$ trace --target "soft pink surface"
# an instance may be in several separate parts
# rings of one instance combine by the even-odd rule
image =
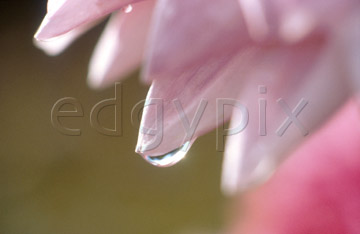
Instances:
[[[244,195],[239,202],[239,211],[245,208],[237,217],[230,233],[263,234],[326,234],[355,234],[360,233],[360,125],[359,107],[352,102],[346,105],[332,120],[315,135],[305,143],[280,167],[274,176],[264,185]]]

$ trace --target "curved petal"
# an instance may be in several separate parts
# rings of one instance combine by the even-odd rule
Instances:
[[[41,49],[47,54],[51,56],[55,56],[61,53],[77,39],[91,28],[98,22],[96,21],[97,22],[92,22],[81,26],[70,31],[60,36],[53,38],[50,40],[42,41],[34,39],[33,41],[36,46]]]
[[[196,69],[217,57],[225,56],[239,47],[239,45],[248,43],[250,38],[246,32],[245,24],[241,16],[240,8],[236,0],[213,1],[201,0],[159,0],[155,9],[153,27],[149,37],[149,47],[146,53],[145,64],[142,77],[145,82],[149,82],[156,79],[170,79],[183,71]]]
[[[133,3],[140,1],[141,0],[64,0],[57,2],[57,0],[49,0],[48,5],[48,12],[44,19],[34,37],[38,40],[48,40],[52,38],[56,37],[68,32],[81,25],[98,19],[114,11]]]
[[[223,190],[228,194],[243,190],[266,179],[274,170],[281,161],[288,156],[289,152],[296,148],[298,144],[305,140],[308,133],[312,134],[325,121],[351,94],[351,88],[345,77],[344,67],[340,65],[337,56],[337,47],[335,41],[328,42],[320,41],[317,43],[303,44],[296,47],[280,48],[276,54],[268,54],[270,57],[264,56],[256,68],[255,72],[248,77],[252,81],[245,92],[240,96],[240,100],[249,108],[250,118],[249,124],[243,132],[229,137],[226,143],[222,183]],[[241,119],[239,112],[234,112],[230,128],[236,126]],[[269,91],[264,94],[258,94],[257,85],[265,85]],[[259,98],[266,102],[267,106],[266,110],[259,111]],[[266,131],[258,132],[265,127],[266,122]]]
[[[123,77],[139,66],[141,62],[149,28],[154,5],[156,1],[151,0],[142,2],[133,5],[132,11],[128,13],[122,12],[118,12],[113,15],[101,37],[94,51],[89,67],[88,81],[91,86],[97,88],[106,86],[116,81],[121,76]]]
[[[155,98],[163,100],[163,132],[161,141],[157,147],[150,150],[149,147],[157,136],[152,135],[147,132],[140,132],[136,151],[144,155],[161,155],[180,147],[184,142],[187,133],[183,124],[185,120],[179,117],[186,117],[189,123],[194,119],[196,112],[202,115],[201,119],[191,137],[196,137],[216,127],[216,97],[236,97],[244,81],[241,77],[256,52],[256,48],[252,47],[239,49],[246,41],[250,41],[248,36],[244,35],[244,23],[239,13],[240,9],[235,0],[214,1],[210,2],[203,0],[183,0],[179,1],[167,0],[159,0],[157,4],[154,16],[154,28],[156,36],[152,35],[150,42],[151,49],[147,59],[148,64],[145,73],[153,82],[147,97],[149,101]],[[156,129],[156,121],[159,117],[156,111],[156,107],[149,106],[144,109],[141,125],[148,129]],[[197,111],[202,99],[207,103],[204,113]],[[180,107],[175,106],[173,100],[177,100]],[[197,17],[200,11],[203,17]],[[180,16],[186,12],[186,17]],[[179,107],[183,113],[178,113]],[[155,42],[155,38],[160,40]],[[228,83],[233,85],[223,85]]]
[[[148,131],[140,131],[136,151],[145,156],[149,155],[153,156],[165,154],[179,147],[188,141],[192,141],[197,137],[215,128],[218,124],[219,118],[216,105],[217,98],[235,98],[238,94],[245,86],[245,80],[241,78],[246,72],[257,52],[253,47],[241,53],[236,53],[218,58],[213,61],[209,61],[206,65],[188,70],[168,79],[156,79],[151,85],[147,98],[148,104],[153,100],[160,100],[161,104],[145,107],[141,122],[141,126],[147,129],[159,130],[155,135]],[[154,141],[160,137],[160,141],[155,148],[149,148],[154,146]],[[225,112],[224,121],[228,120],[231,113]],[[204,110],[200,110],[200,105],[205,105]],[[194,127],[193,132],[191,131],[190,126]],[[163,113],[157,111],[162,108]],[[158,123],[159,118],[162,120]]]

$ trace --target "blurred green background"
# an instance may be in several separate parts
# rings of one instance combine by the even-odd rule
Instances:
[[[102,30],[103,24],[98,26],[77,41],[65,52],[57,57],[49,57],[32,45],[32,38],[46,11],[46,1],[33,0],[23,1],[0,1],[1,14],[0,39],[1,50],[0,57],[0,128],[0,234],[110,234],[114,233],[135,234],[186,234],[217,233],[223,223],[225,200],[220,191],[220,180],[222,153],[215,151],[215,136],[214,132],[199,139],[193,146],[185,160],[170,168],[157,168],[147,163],[134,152],[138,131],[130,124],[130,115],[133,105],[145,98],[148,87],[141,85],[136,73],[123,82],[122,116],[123,136],[119,137],[104,136],[92,129],[89,120],[91,107],[101,100],[114,97],[114,87],[99,91],[90,90],[86,83],[87,66],[91,53]],[[66,136],[53,129],[50,120],[50,112],[54,102],[63,97],[74,97],[80,101],[84,110],[84,118],[68,118],[63,121],[66,126],[82,129],[82,135],[77,137]],[[113,113],[110,108],[102,112],[102,125],[111,127],[114,121]]]

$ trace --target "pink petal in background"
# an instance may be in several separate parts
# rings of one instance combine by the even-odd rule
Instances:
[[[321,130],[308,139],[302,147],[292,154],[289,158],[278,170],[275,174],[264,186],[246,193],[238,200],[237,214],[231,229],[227,233],[236,234],[240,233],[253,234],[291,234],[317,234],[321,233],[332,234],[355,234],[360,233],[360,186],[360,127],[358,106],[352,101],[346,104]]]
[[[336,52],[338,48],[337,41],[320,37],[319,39],[311,37],[306,41],[290,46],[280,45],[280,47],[267,50],[258,59],[257,64],[247,77],[251,82],[245,91],[240,93],[239,101],[249,109],[249,123],[242,133],[227,137],[224,159],[222,184],[224,192],[231,194],[239,190],[243,191],[250,186],[265,180],[290,153],[306,139],[305,133],[314,134],[318,127],[328,119],[347,99],[353,93],[347,79],[347,74],[344,70],[344,66],[339,63]],[[288,116],[277,102],[281,98],[292,112],[299,103],[308,103],[297,117],[306,133],[293,122],[280,137],[276,132]],[[266,111],[260,115],[265,117],[266,131],[265,135],[259,135],[259,115],[259,101],[260,97],[266,102]],[[231,121],[230,128],[236,127],[243,118],[238,111],[234,111]],[[259,94],[258,89],[259,84],[267,88],[266,94]]]

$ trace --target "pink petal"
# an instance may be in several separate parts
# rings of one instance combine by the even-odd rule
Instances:
[[[306,139],[305,132],[301,132],[293,122],[281,137],[277,134],[277,130],[288,116],[277,102],[280,97],[285,101],[292,111],[302,98],[309,102],[297,118],[311,135],[351,94],[351,88],[346,78],[347,74],[344,70],[344,66],[339,65],[339,61],[336,52],[338,48],[335,40],[327,42],[322,40],[313,42],[312,40],[294,46],[278,48],[262,57],[257,65],[247,78],[252,80],[246,91],[238,98],[249,108],[250,118],[249,124],[245,130],[237,135],[229,136],[227,140],[223,169],[223,190],[230,195],[239,190],[243,190],[266,179],[275,169],[280,162],[297,146]],[[259,98],[263,98],[267,101],[266,118],[267,132],[265,137],[259,134]],[[230,128],[234,128],[238,124],[242,117],[238,112],[234,112]],[[258,84],[267,86],[267,94],[258,94],[257,89]]]
[[[245,20],[246,25],[250,35],[253,39],[260,40],[266,38],[266,34],[276,34],[289,43],[293,43],[301,40],[314,30],[331,30],[334,25],[350,14],[354,14],[354,9],[358,9],[360,5],[360,1],[354,0],[275,0],[268,1],[264,0],[238,0],[242,10],[242,14]]]
[[[309,0],[272,0],[271,4],[275,12],[280,15],[279,19],[281,20],[283,15],[284,16],[295,13],[299,11],[306,12],[317,20],[322,25],[327,27],[331,27],[335,24],[340,20],[348,15],[351,11],[359,6],[359,1],[355,0],[315,0],[317,1]]]
[[[223,1],[189,0],[178,1],[160,0],[156,8],[154,26],[150,36],[149,48],[146,54],[146,62],[142,80],[149,82],[156,79],[172,77],[180,71],[190,69],[208,61],[217,56],[237,49],[241,46],[246,47],[252,41],[268,44],[281,39],[289,44],[296,43],[304,39],[316,30],[330,31],[332,23],[348,13],[351,8],[356,5],[356,1],[351,0],[339,1],[341,0],[322,1],[274,0],[270,1],[256,0],[227,0]]]
[[[360,103],[360,42],[359,44],[360,38],[360,7],[354,14],[347,17],[342,20],[343,25],[337,33],[338,41],[342,45],[338,52],[342,62],[346,67],[347,72],[350,79],[353,85],[352,86],[358,97]]]
[[[96,24],[96,22],[92,22],[81,26],[70,31],[60,36],[45,41],[41,41],[34,39],[34,43],[37,47],[41,49],[47,54],[51,56],[55,56],[61,53],[62,52],[69,46],[79,37],[82,35],[92,27]]]
[[[360,129],[358,108],[355,103],[351,102],[346,105],[322,129],[305,142],[303,146],[294,152],[288,160],[283,164],[272,178],[263,186],[244,195],[241,200],[241,209],[230,232],[235,234],[239,233],[256,234],[268,233],[281,234],[300,234],[304,233],[311,234],[325,233],[332,234],[344,233],[355,234],[360,232],[360,186],[360,159],[359,155],[360,149]]]
[[[204,99],[209,102],[194,135],[194,138],[216,127],[216,97],[236,97],[241,88],[244,81],[241,76],[248,67],[249,62],[256,51],[251,47],[242,50],[238,48],[250,38],[242,34],[244,26],[236,0],[214,1],[210,2],[203,0],[189,0],[179,1],[159,0],[154,17],[155,21],[154,32],[150,41],[150,52],[147,58],[148,63],[145,73],[149,76],[148,80],[154,80],[146,99],[160,98],[164,102],[164,130],[161,144],[156,149],[148,150],[148,146],[153,142],[154,136],[140,133],[137,146],[137,151],[145,155],[161,155],[173,150],[184,144],[185,131],[178,113],[172,101],[178,98],[189,122],[193,119],[201,100]],[[156,107],[145,107],[142,119],[142,126],[152,129],[156,129]],[[231,82],[233,85],[223,85]],[[201,11],[201,17],[197,17]],[[187,17],[182,17],[184,13]]]
[[[49,0],[48,5],[48,12],[39,28],[34,37],[38,40],[47,40],[58,36],[68,32],[81,25],[98,19],[112,12],[128,5],[139,1],[141,0],[64,0],[57,2],[59,0]]]
[[[183,71],[193,70],[212,60],[217,57],[225,56],[238,48],[240,44],[246,44],[250,39],[246,32],[245,26],[240,13],[240,8],[236,0],[213,1],[201,0],[159,0],[154,15],[154,26],[151,32],[149,47],[146,56],[146,62],[143,74],[143,79],[147,82],[157,79],[171,79]]]
[[[168,79],[158,79],[154,80],[147,96],[147,100],[158,99],[162,100],[163,104],[163,123],[162,142],[155,148],[150,150],[149,147],[153,142],[156,137],[150,134],[140,132],[137,145],[136,151],[144,155],[156,156],[164,154],[173,150],[179,147],[185,143],[213,129],[217,126],[216,100],[218,97],[225,98],[235,98],[245,85],[245,80],[241,78],[246,72],[251,62],[254,62],[253,58],[256,52],[253,48],[250,48],[243,53],[237,54],[230,54],[208,62],[207,64],[197,68],[190,69]],[[207,104],[192,139],[185,139],[186,133],[182,120],[174,104],[173,100],[178,100],[182,105],[183,113],[190,123],[194,119],[201,101],[204,100]],[[159,117],[157,113],[157,106],[149,106],[144,109],[141,126],[150,129],[159,129],[156,121]],[[226,113],[225,120],[230,117],[230,113]]]
[[[116,81],[120,77],[124,77],[140,65],[143,55],[143,53],[155,1],[150,0],[134,4],[132,11],[128,13],[120,12],[113,15],[98,43],[93,54],[90,64],[89,69],[88,81],[91,86],[97,88],[109,85]]]

